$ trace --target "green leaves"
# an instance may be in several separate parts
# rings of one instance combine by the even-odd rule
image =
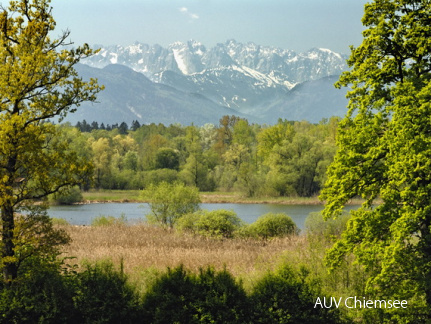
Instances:
[[[431,301],[431,284],[429,283],[431,258],[431,240],[430,229],[431,177],[429,172],[431,165],[431,117],[430,93],[431,65],[430,27],[431,3],[427,1],[378,0],[366,5],[363,22],[366,27],[362,44],[352,52],[349,62],[352,69],[341,76],[337,86],[351,86],[348,96],[350,100],[348,116],[340,123],[337,141],[338,149],[334,162],[329,168],[327,181],[321,197],[327,200],[324,212],[326,218],[339,214],[349,199],[359,196],[365,199],[363,207],[354,212],[340,241],[336,243],[327,256],[328,263],[337,266],[346,255],[352,253],[371,275],[367,285],[368,293],[378,296],[394,296],[402,294],[403,298],[424,297],[429,308]]]
[[[142,191],[141,195],[143,199],[148,201],[151,209],[151,214],[146,216],[150,220],[166,226],[172,227],[180,217],[186,214],[196,212],[199,208],[200,200],[198,188],[193,187],[188,187],[181,183],[176,183],[170,184],[166,182],[163,182],[158,185],[151,184],[149,187]]]
[[[3,225],[1,235],[3,245],[0,254],[0,259],[14,260],[19,246],[14,242],[16,238],[14,217],[17,211],[28,201],[41,199],[66,187],[79,184],[90,177],[92,166],[86,159],[78,157],[69,147],[69,143],[61,136],[57,128],[48,122],[52,118],[63,118],[83,101],[95,101],[97,93],[103,89],[96,80],[84,81],[79,77],[73,67],[83,58],[92,55],[93,51],[86,45],[70,50],[60,50],[65,44],[70,32],[65,32],[58,38],[51,41],[50,34],[55,29],[55,22],[51,14],[50,0],[33,0],[31,1],[11,1],[7,9],[1,8],[0,26],[0,198],[1,217]],[[17,263],[8,261],[3,268],[5,278],[14,279],[17,275]],[[48,240],[47,246],[57,244],[52,240]],[[29,223],[30,219],[25,219],[24,223]]]

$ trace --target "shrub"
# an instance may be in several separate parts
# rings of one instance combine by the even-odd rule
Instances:
[[[232,276],[225,270],[218,272],[211,268],[204,270],[201,269],[198,275],[187,272],[182,266],[172,269],[168,269],[167,273],[160,277],[150,289],[144,297],[143,307],[145,316],[142,322],[155,324],[164,323],[249,323],[248,319],[249,308],[246,294],[241,284],[237,284]]]
[[[58,269],[54,266],[38,262],[34,262],[32,272],[21,276],[19,280],[14,281],[10,286],[3,286],[0,280],[0,323],[78,323],[74,307],[73,300],[75,291],[72,277],[61,275]]]
[[[203,211],[199,211],[194,213],[186,214],[180,217],[176,223],[175,227],[179,230],[182,231],[189,232],[197,234],[197,230],[196,225],[201,216]]]
[[[326,239],[330,239],[335,236],[339,237],[344,230],[346,229],[348,220],[350,219],[350,213],[344,213],[335,219],[329,219],[325,221],[321,212],[313,212],[308,215],[305,221],[305,228],[308,235],[315,235]]]
[[[285,214],[281,213],[276,214],[272,213],[268,213],[261,216],[253,223],[248,226],[247,231],[249,235],[258,237],[266,239],[275,237],[279,237],[298,234],[299,230],[296,225],[290,217]]]
[[[241,219],[237,216],[235,212],[226,210],[205,211],[207,210],[191,214],[186,215],[180,218],[177,227],[182,230],[187,230],[200,235],[223,238],[229,238],[233,237],[235,231],[239,229],[243,224]]]
[[[319,285],[308,278],[307,273],[303,268],[300,274],[288,266],[284,266],[275,273],[269,273],[259,280],[254,287],[250,297],[253,306],[252,323],[259,323],[277,324],[284,323],[319,323],[326,324],[339,322],[338,313],[334,310],[329,310],[325,308],[314,308],[315,304],[316,298],[321,295],[317,288]]]
[[[139,306],[138,297],[133,288],[127,282],[127,276],[121,271],[114,270],[112,263],[105,262],[93,265],[87,265],[85,271],[77,275],[78,282],[77,293],[74,299],[76,308],[79,312],[80,319],[78,323],[134,323],[138,322]]]

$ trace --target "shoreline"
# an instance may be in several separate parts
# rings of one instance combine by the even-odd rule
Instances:
[[[210,193],[206,192],[204,193],[200,193],[201,201],[202,203],[223,204],[267,204],[290,205],[324,205],[324,202],[317,197],[261,197],[249,198],[243,197],[239,194],[235,193],[216,193],[218,192]],[[119,191],[103,191],[83,193],[84,198],[82,202],[74,203],[78,205],[85,204],[123,203],[147,203],[149,202],[138,198],[138,191],[129,191],[127,190],[123,191],[117,190]],[[353,199],[346,205],[359,205],[364,201],[360,199]],[[124,197],[129,194],[130,198]]]

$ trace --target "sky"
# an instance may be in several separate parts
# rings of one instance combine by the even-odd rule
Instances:
[[[177,41],[185,42],[192,39],[200,42],[208,48],[231,39],[244,43],[253,42],[259,45],[272,46],[302,52],[314,47],[327,48],[337,52],[348,54],[350,45],[359,45],[362,39],[361,32],[363,28],[361,21],[365,0],[155,0],[52,0],[53,14],[56,21],[58,33],[67,29],[71,31],[71,40],[77,45],[84,43],[92,45],[129,45],[137,42],[166,46]]]

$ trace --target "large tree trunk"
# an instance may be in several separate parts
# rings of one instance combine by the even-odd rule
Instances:
[[[12,204],[6,202],[2,205],[1,209],[2,227],[2,231],[1,235],[2,239],[2,243],[1,256],[3,260],[5,260],[3,267],[3,277],[6,283],[7,283],[16,278],[17,278],[17,265],[14,259],[15,253],[15,247],[13,239],[14,237],[14,230],[15,226],[14,219],[14,209]]]

